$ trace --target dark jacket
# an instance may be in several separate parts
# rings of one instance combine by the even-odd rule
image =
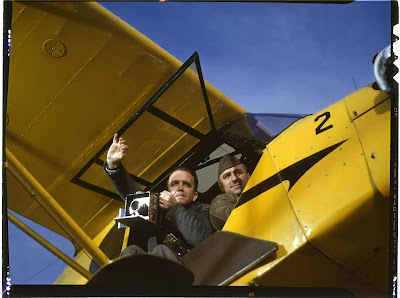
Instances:
[[[155,230],[154,234],[149,235],[148,246],[148,251],[151,251],[158,244],[162,244],[167,234],[172,233],[186,244],[190,248],[198,244],[211,235],[213,231],[209,218],[209,213],[210,205],[196,202],[192,202],[189,206],[185,206],[177,204],[170,209],[165,213],[165,218],[166,220],[162,226]],[[128,194],[134,193],[140,189],[133,180],[121,163],[115,170],[108,170],[105,162],[104,166],[104,170],[110,179],[112,184],[118,192],[123,201]]]

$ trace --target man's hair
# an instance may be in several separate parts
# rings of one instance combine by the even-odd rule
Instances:
[[[198,182],[198,178],[196,173],[192,170],[184,166],[178,166],[173,169],[168,177],[167,182],[167,187],[168,189],[168,184],[170,176],[175,172],[178,171],[183,171],[187,172],[193,177],[194,181],[194,191],[197,192]]]

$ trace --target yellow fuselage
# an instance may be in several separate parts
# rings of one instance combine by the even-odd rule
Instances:
[[[375,90],[368,85],[316,114],[303,118],[284,131],[267,146],[238,203],[225,225],[224,230],[274,242],[279,245],[276,258],[244,276],[231,285],[296,286],[337,287],[349,289],[356,294],[386,293],[387,289],[389,228],[388,223],[389,208],[390,142],[390,99],[387,92]]]

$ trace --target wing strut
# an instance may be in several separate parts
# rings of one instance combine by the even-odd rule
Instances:
[[[73,269],[86,278],[89,279],[91,278],[92,274],[74,260],[70,258],[56,247],[49,242],[17,218],[12,213],[8,212],[8,219],[29,236],[43,246],[61,260],[68,265]]]
[[[8,165],[7,169],[28,192],[46,211],[66,232],[71,238],[76,243],[81,247],[87,250],[87,251],[96,261],[101,266],[110,261],[103,251],[98,248],[92,240],[69,215],[47,191],[32,175],[6,147],[6,154]]]

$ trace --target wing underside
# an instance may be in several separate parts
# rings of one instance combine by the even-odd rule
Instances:
[[[7,107],[6,146],[82,228],[92,238],[117,214],[123,203],[114,199],[116,194],[102,168],[109,142],[118,130],[129,143],[129,153],[124,165],[144,188],[150,185],[193,148],[212,129],[210,115],[217,126],[245,111],[226,96],[206,82],[206,86],[211,114],[207,113],[204,96],[196,69],[190,67],[145,111],[144,106],[180,67],[182,63],[127,24],[96,3],[82,2],[12,2],[12,36]],[[69,237],[42,208],[18,183],[12,175],[7,175],[8,208],[64,236]]]

